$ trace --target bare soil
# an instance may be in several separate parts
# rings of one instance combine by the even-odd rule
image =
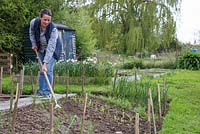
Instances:
[[[84,99],[80,97],[77,96],[69,98],[63,98],[59,100],[59,104],[63,108],[59,109],[54,109],[53,113],[54,117],[53,116],[54,122],[54,134],[81,134],[81,124],[83,127],[82,132],[85,134],[91,133],[96,134],[129,134],[134,133],[135,117],[135,113],[128,110],[121,109],[109,104],[105,103],[105,102],[94,97],[89,97],[87,103],[87,107],[85,117],[83,120]],[[18,134],[50,134],[50,104],[47,100],[38,105],[32,105],[18,109],[16,114],[15,133]],[[10,120],[12,120],[11,116],[9,116],[9,112],[0,112],[0,134],[5,134],[9,133],[10,127]],[[140,118],[140,134],[147,133],[147,119]],[[161,126],[157,125],[158,132],[161,128]],[[151,127],[153,130],[153,125]]]

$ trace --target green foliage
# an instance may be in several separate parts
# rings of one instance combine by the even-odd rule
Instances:
[[[175,23],[173,15],[178,11],[180,4],[181,0],[174,1],[167,1],[163,0],[157,1],[146,2],[135,0],[130,1],[118,0],[109,0],[107,1],[95,1],[91,4],[90,9],[92,17],[93,15],[94,21],[93,28],[95,31],[98,42],[97,44],[100,48],[105,49],[112,50],[119,53],[129,54],[133,54],[136,52],[141,52],[145,50],[151,51],[156,49],[162,46],[165,48],[169,46],[171,42],[173,42],[175,38]]]
[[[126,99],[120,98],[110,97],[112,96],[107,97],[101,96],[96,96],[96,97],[101,99],[105,101],[110,104],[113,104],[119,107],[126,109],[131,109],[132,107],[131,102]]]
[[[75,7],[71,8],[65,7],[62,13],[63,14],[65,15],[63,19],[63,22],[66,23],[72,27],[76,30],[76,50],[80,57],[84,58],[83,59],[89,56],[93,53],[95,45],[96,45],[96,39],[94,35],[94,31],[92,29],[92,25],[93,21],[90,16],[89,16],[87,7]]]
[[[135,68],[144,69],[157,68],[170,69],[174,69],[178,66],[177,65],[175,58],[173,59],[168,58],[164,59],[139,59],[129,60],[127,61],[123,64],[122,64],[120,68],[125,69],[131,69]]]
[[[143,68],[143,65],[142,60],[133,60],[135,61],[130,61],[123,64],[122,67],[124,69],[128,69],[139,68]]]
[[[147,80],[143,80],[137,81],[138,80],[132,81],[131,81],[124,77],[122,77],[118,79],[116,83],[115,88],[113,88],[112,95],[118,98],[121,98],[129,100],[135,106],[139,106],[146,107],[146,102],[148,102],[148,94],[149,88],[154,89],[152,93],[153,101],[154,99],[154,104],[157,104],[156,99],[157,98],[156,91],[156,85]]]
[[[178,63],[178,67],[182,69],[197,70],[199,70],[200,68],[200,54],[191,52],[188,52],[179,57]]]
[[[135,108],[134,111],[134,112],[139,113],[140,116],[145,117],[147,116],[146,112],[146,108],[141,106],[139,106]]]
[[[54,68],[54,72],[55,76],[62,76],[77,77],[81,77],[84,72],[84,78],[85,77],[94,77],[95,79],[94,85],[95,84],[109,84],[110,77],[111,78],[114,74],[114,69],[113,65],[109,62],[103,62],[95,64],[94,65],[93,61],[89,61],[92,59],[88,60],[86,60],[82,62],[73,60],[70,60],[66,62],[57,62]],[[29,62],[31,63],[27,63],[23,66],[25,67],[25,72],[24,70],[25,75],[30,75],[32,70],[32,74],[35,76],[37,76],[39,70],[39,66],[37,62]],[[82,71],[82,67],[84,69],[83,72]]]
[[[170,60],[147,60],[149,61],[146,60],[144,61],[143,62],[143,68],[147,68],[148,69],[152,68],[156,68],[171,69],[175,69],[177,66],[176,61]]]
[[[21,33],[22,28],[27,21],[27,18],[23,15],[25,15],[29,12],[26,9],[25,5],[22,0],[15,0],[17,1],[11,0],[2,0],[0,6],[0,32],[1,30],[0,37],[0,49],[4,51],[9,52],[15,53],[19,52],[21,46],[20,39],[22,39],[22,31]]]
[[[28,75],[26,74],[31,75],[31,72],[33,76],[37,76],[38,74],[39,69],[39,65],[38,62],[29,62],[24,65],[25,70],[24,68],[24,74],[26,75]]]
[[[200,132],[200,118],[198,118],[200,115],[199,110],[200,112],[200,106],[199,108],[200,102],[200,71],[179,70],[176,70],[175,75],[172,76],[167,78],[168,92],[169,98],[170,100],[169,111],[164,119],[161,132],[159,133],[162,134],[196,134]]]

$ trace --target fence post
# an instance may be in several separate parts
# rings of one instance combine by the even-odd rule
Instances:
[[[161,124],[162,115],[161,114],[161,105],[160,92],[160,85],[158,83],[158,90],[157,91],[158,95],[157,93],[158,99],[158,114],[159,124]]]
[[[2,94],[2,86],[3,74],[3,67],[1,67],[0,78],[0,94]]]
[[[85,93],[84,92],[84,65],[82,60],[82,96],[83,98]]]
[[[69,84],[69,70],[67,70],[66,85],[66,99],[68,96]]]
[[[12,60],[13,54],[5,53],[0,53],[0,61],[2,65],[4,68],[5,73],[9,74],[10,75],[11,75],[11,71],[13,66],[12,64]]]
[[[139,113],[136,113],[135,122],[135,134],[139,134]]]
[[[166,79],[164,77],[164,87],[163,91],[164,97],[164,102],[163,111],[163,115],[167,114],[166,113],[166,108],[167,94],[166,83]]]
[[[23,67],[20,71],[20,94],[21,96],[23,91],[24,77],[24,65]]]
[[[11,126],[11,133],[14,134],[15,134],[15,126],[16,120],[17,110],[18,102],[20,94],[19,83],[17,83],[17,87],[16,92],[15,102],[13,112]]]
[[[10,76],[12,73],[12,67],[13,69],[12,60],[13,54],[9,54],[8,57],[8,66]]]

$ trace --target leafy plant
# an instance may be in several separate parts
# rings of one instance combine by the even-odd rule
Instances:
[[[199,70],[200,68],[200,54],[191,52],[188,52],[179,57],[178,63],[178,67],[182,69],[197,70]]]
[[[112,94],[114,97],[126,99],[128,100],[135,106],[141,105],[142,107],[146,107],[146,102],[148,102],[148,90],[149,88],[156,89],[156,85],[152,83],[148,80],[135,81],[131,81],[124,77],[123,77],[118,80],[118,81],[115,88],[113,88]],[[157,98],[156,90],[153,90],[153,96],[154,104],[157,104],[156,98]]]
[[[139,68],[143,68],[143,65],[142,60],[133,60],[135,61],[130,61],[123,64],[122,67],[124,69],[128,69]]]

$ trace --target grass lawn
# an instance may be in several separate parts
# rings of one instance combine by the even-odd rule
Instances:
[[[164,134],[200,134],[200,71],[192,71],[180,70],[175,72],[177,73],[171,77],[168,77],[167,80],[169,99],[171,100],[170,104],[169,111],[164,119],[162,131],[159,133]]]

